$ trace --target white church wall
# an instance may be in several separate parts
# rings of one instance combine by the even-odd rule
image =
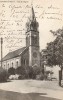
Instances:
[[[14,58],[7,60],[2,63],[3,68],[8,70],[10,67],[17,68],[19,66],[21,66],[21,57],[17,57],[15,58]]]
[[[15,58],[14,58],[10,60],[10,67],[16,68],[15,67]]]
[[[16,59],[15,57],[15,67],[17,68],[19,66],[21,66],[21,57],[17,57]],[[17,62],[18,62],[18,66],[17,67]]]

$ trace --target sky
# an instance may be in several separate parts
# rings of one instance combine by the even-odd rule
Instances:
[[[47,44],[48,43],[54,40],[55,38],[51,32],[49,31],[51,30],[56,31],[58,29],[63,27],[63,0],[33,0],[33,3],[32,0],[0,0],[0,39],[2,36],[3,40],[3,57],[9,52],[13,51],[14,50],[25,46],[26,44],[25,40],[26,36],[25,31],[26,33],[26,23],[31,12],[30,13],[31,9],[31,4],[33,4],[33,6],[35,13],[36,18],[39,24],[39,35],[40,41],[39,39],[40,45],[40,52],[41,50],[46,48]],[[1,52],[1,48],[0,50]]]

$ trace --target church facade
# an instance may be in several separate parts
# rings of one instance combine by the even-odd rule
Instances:
[[[40,52],[39,47],[40,49],[39,44],[39,33],[38,29],[39,25],[37,21],[36,20],[36,19],[33,7],[31,8],[31,12],[30,16],[27,21],[26,26],[26,47],[24,47],[14,51],[8,53],[3,59],[2,65],[4,69],[10,69],[8,68],[12,67],[16,68],[22,66],[28,67],[27,66],[35,67],[34,66],[40,67]]]

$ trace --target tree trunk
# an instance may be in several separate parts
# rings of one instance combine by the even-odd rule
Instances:
[[[61,86],[62,74],[62,64],[61,66],[61,70],[59,72],[59,86]]]

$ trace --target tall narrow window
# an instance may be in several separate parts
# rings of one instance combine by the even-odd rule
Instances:
[[[12,68],[13,66],[13,61],[12,63]]]
[[[24,59],[24,65],[26,65],[26,59]]]
[[[8,65],[8,70],[9,68],[9,63]]]
[[[18,67],[18,60],[16,63],[16,67]]]
[[[5,66],[4,64],[4,68],[5,70]]]

